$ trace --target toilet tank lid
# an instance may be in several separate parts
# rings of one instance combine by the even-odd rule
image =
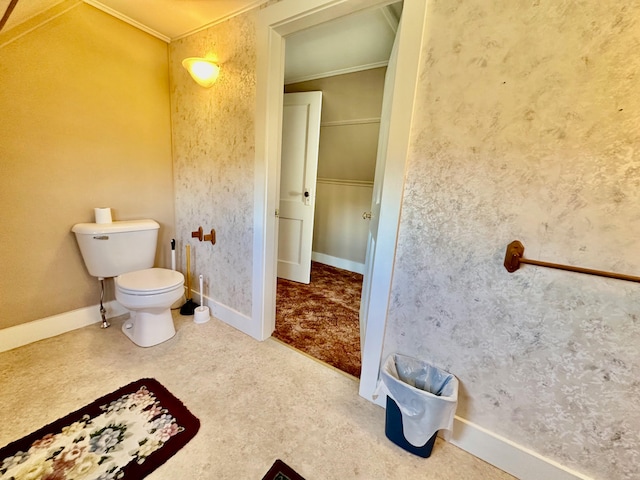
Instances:
[[[141,220],[117,221],[110,223],[81,223],[77,224],[72,227],[72,232],[82,234],[102,234],[128,232],[159,229],[159,225],[156,221],[149,219],[143,219]]]

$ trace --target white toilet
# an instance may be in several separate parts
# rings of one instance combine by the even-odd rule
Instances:
[[[74,225],[72,230],[75,234],[84,261],[90,274],[100,279],[114,277],[116,300],[131,313],[129,318],[123,325],[122,330],[134,343],[142,347],[149,347],[167,341],[176,334],[170,308],[184,293],[184,276],[179,272],[162,268],[153,268],[156,249],[159,224],[151,219],[131,221],[118,221],[110,223],[82,223]]]

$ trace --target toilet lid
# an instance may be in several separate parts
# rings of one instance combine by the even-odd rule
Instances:
[[[120,291],[135,295],[143,295],[164,293],[182,285],[184,281],[184,276],[179,272],[162,268],[153,268],[126,273],[116,277],[115,282]]]

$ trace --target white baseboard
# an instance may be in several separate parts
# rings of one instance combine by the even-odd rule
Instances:
[[[230,307],[205,296],[204,297],[204,304],[209,307],[212,316],[248,335],[259,340],[258,336],[252,330],[254,323],[250,317],[245,315]],[[199,292],[196,298],[199,298]]]
[[[449,441],[460,448],[510,474],[521,480],[537,480],[542,479],[565,480],[593,480],[592,478],[570,469],[529,449],[515,443],[505,438],[457,416],[454,422],[454,431]]]
[[[44,318],[0,330],[0,352],[2,352],[23,346],[41,340],[52,337],[102,321],[98,304]],[[115,301],[111,301],[104,304],[107,314],[107,319],[128,313],[125,309]]]
[[[454,416],[453,433],[448,441],[465,451],[510,474],[521,480],[538,480],[542,479],[557,480],[593,480],[592,478],[568,468],[529,449],[458,416]],[[386,403],[386,395],[379,395],[374,398],[372,396],[369,400],[385,409]]]
[[[312,252],[312,260],[321,263],[345,270],[350,271],[355,273],[364,274],[365,264],[357,262],[316,252]]]
[[[34,342],[55,336],[102,321],[99,309],[99,304],[67,312],[7,328],[0,330],[0,352],[11,350]],[[249,317],[225,305],[205,297],[205,304],[209,306],[213,316],[241,331],[255,337],[247,328],[253,323]],[[114,300],[104,304],[107,318],[111,318],[126,314],[128,311]],[[192,290],[193,298],[199,298],[199,293]]]

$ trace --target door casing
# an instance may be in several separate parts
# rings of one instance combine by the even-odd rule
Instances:
[[[376,8],[393,2],[388,0],[283,0],[257,13],[257,49],[256,162],[255,160],[252,317],[242,331],[260,340],[268,338],[275,328],[275,303],[277,260],[277,227],[276,216],[280,151],[284,73],[284,36],[333,19],[368,8]],[[374,399],[380,367],[386,320],[389,304],[404,182],[405,165],[409,154],[411,128],[426,13],[426,2],[422,0],[404,0],[403,24],[398,41],[398,62],[392,98],[387,159],[385,165],[383,190],[378,229],[386,234],[379,236],[371,279],[371,292],[359,393],[365,398],[382,405],[383,398]]]

